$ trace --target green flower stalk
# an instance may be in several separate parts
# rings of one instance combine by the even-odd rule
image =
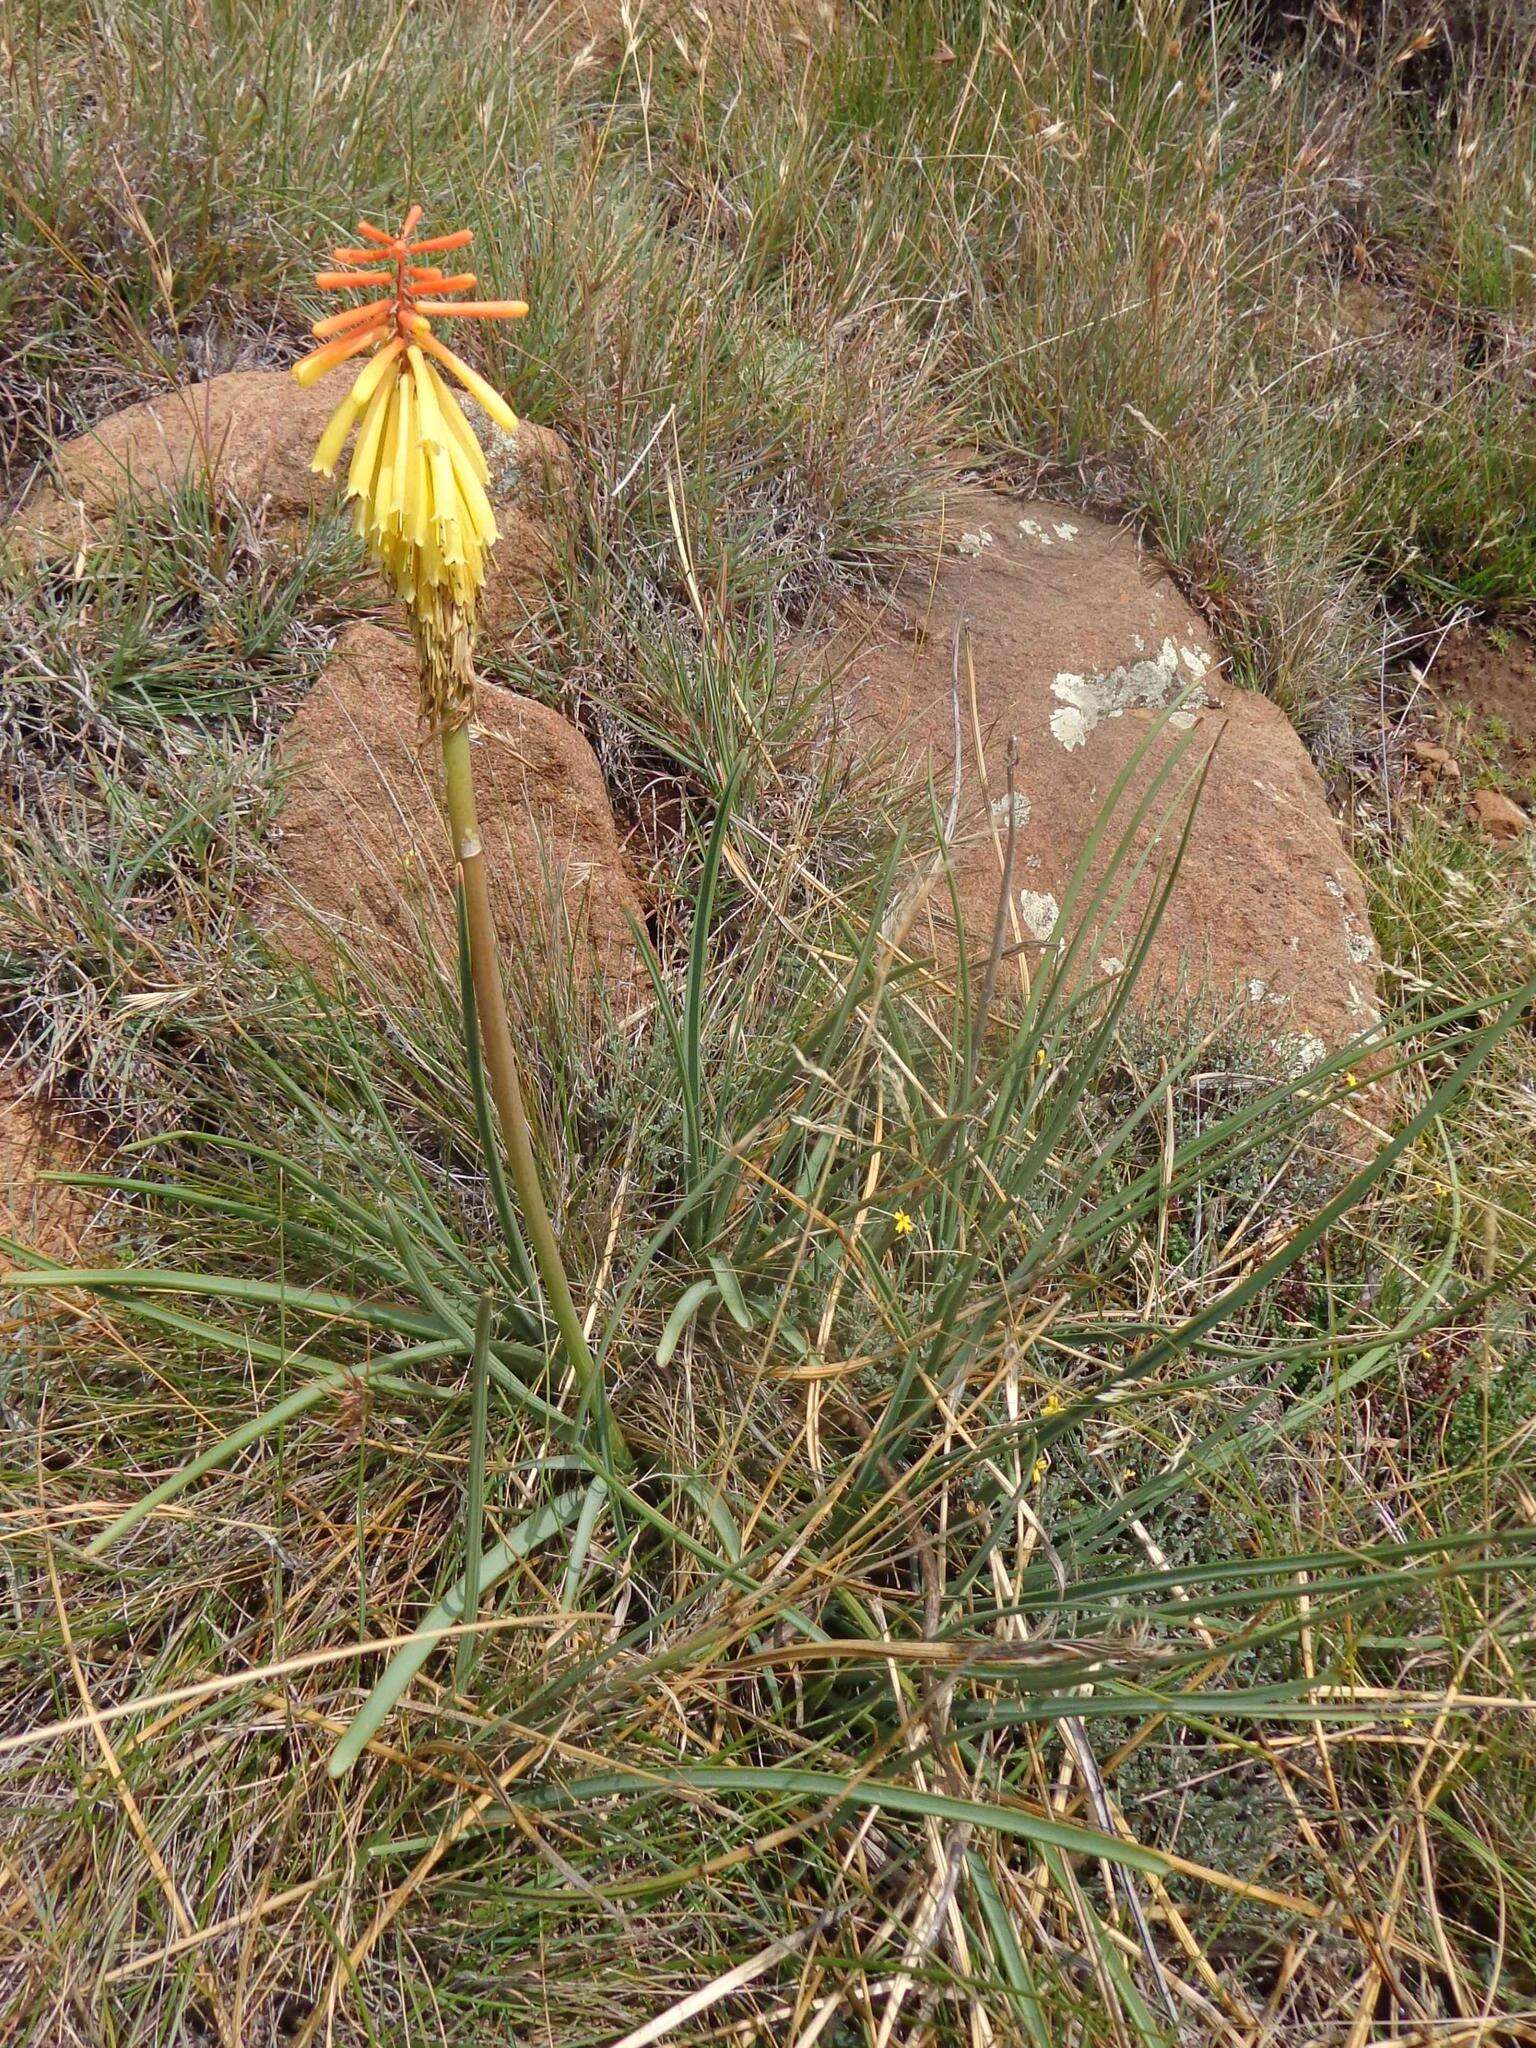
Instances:
[[[304,386],[358,355],[368,358],[322,434],[312,468],[333,476],[350,439],[354,443],[344,488],[358,532],[407,610],[420,660],[420,717],[440,739],[448,825],[465,905],[471,969],[484,1065],[529,1243],[581,1397],[600,1422],[604,1419],[596,1370],[572,1295],[540,1182],[507,1013],[475,797],[469,731],[474,695],[473,643],[488,553],[498,537],[484,455],[444,369],[508,432],[519,421],[499,393],[435,337],[432,321],[444,317],[517,318],[527,313],[525,302],[458,300],[478,283],[473,273],[452,274],[419,259],[467,246],[468,230],[414,240],[423,209],[412,207],[396,235],[362,222],[360,247],[333,251],[334,270],[316,276],[322,290],[388,287],[381,298],[316,323],[312,331],[322,345],[294,367]]]

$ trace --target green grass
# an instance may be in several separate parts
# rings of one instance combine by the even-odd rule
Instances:
[[[188,1048],[239,1016],[238,988],[271,979],[244,924],[279,796],[271,736],[316,675],[337,620],[345,616],[356,565],[338,533],[322,529],[294,545],[272,539],[245,510],[215,506],[197,489],[169,503],[126,513],[75,568],[7,565],[0,589],[0,647],[9,681],[0,710],[0,837],[7,883],[0,979],[11,1057],[36,1082],[73,1084],[95,1108],[134,1126],[166,1119]]]
[[[534,310],[486,365],[578,451],[582,516],[546,622],[502,673],[583,720],[648,861],[656,1009],[639,1034],[520,984],[541,1153],[567,1257],[636,1467],[615,1471],[548,1362],[553,1343],[487,1158],[451,980],[384,983],[361,964],[329,995],[271,962],[248,924],[280,802],[275,737],[357,599],[353,561],[329,524],[295,545],[234,504],[131,508],[78,570],[6,570],[0,1009],[15,1065],[71,1096],[112,1136],[93,1279],[20,1271],[8,1290],[0,1490],[7,1572],[0,2002],[19,2042],[609,2042],[712,1985],[671,2039],[1031,2043],[1238,2039],[1416,2041],[1536,2010],[1536,1792],[1530,1739],[1533,1144],[1531,866],[1371,780],[1411,683],[1379,651],[1468,603],[1517,621],[1535,589],[1518,220],[1531,130],[1506,84],[1458,85],[1439,121],[1406,87],[1299,44],[1262,51],[1228,8],[896,6],[787,47],[651,22],[583,44],[553,15],[51,4],[7,18],[3,385],[17,485],[56,431],[180,375],[296,351],[310,254],[353,217],[415,198],[476,229],[476,267]],[[818,705],[783,657],[797,623],[902,561],[934,478],[961,465],[1142,520],[1251,681],[1283,701],[1356,809],[1386,976],[1399,1145],[1339,1192],[1363,1104],[1347,1061],[1298,1078],[1230,1035],[1137,1021],[1049,974],[1007,1032],[893,951],[910,852],[931,852],[932,820],[817,766]],[[1377,266],[1384,327],[1361,338],[1345,321],[1357,243]],[[402,1640],[453,1617],[476,1545],[475,1645]]]

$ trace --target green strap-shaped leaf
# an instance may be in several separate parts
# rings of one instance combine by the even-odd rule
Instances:
[[[930,1818],[954,1825],[967,1825],[1020,1838],[1073,1855],[1086,1855],[1160,1875],[1169,1869],[1160,1853],[1091,1828],[1072,1825],[1016,1807],[956,1797],[879,1779],[839,1776],[833,1772],[768,1766],[679,1764],[653,1776],[641,1771],[615,1771],[557,1786],[535,1788],[519,1799],[523,1806],[545,1810],[580,1805],[608,1797],[662,1795],[683,1791],[770,1793],[802,1796]]]
[[[413,1639],[397,1651],[337,1745],[327,1766],[332,1777],[339,1779],[347,1773],[415,1675],[439,1645],[445,1631],[454,1628],[462,1617],[465,1589],[462,1577],[429,1612]],[[512,1566],[578,1516],[587,1494],[585,1488],[563,1494],[523,1521],[501,1542],[480,1557],[478,1592],[483,1595],[508,1574]]]
[[[711,1278],[694,1282],[679,1299],[668,1319],[657,1347],[656,1358],[658,1367],[665,1370],[690,1322],[704,1303],[718,1291],[716,1282]]]

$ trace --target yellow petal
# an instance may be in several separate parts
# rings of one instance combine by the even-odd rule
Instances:
[[[404,481],[404,490],[401,512],[402,535],[414,546],[421,547],[431,522],[431,490],[425,451],[418,440],[409,452]]]
[[[420,347],[412,344],[407,350],[413,388],[417,399],[421,438],[428,441],[441,437],[444,431],[441,421],[434,387],[427,374],[427,366]]]
[[[412,459],[412,439],[414,432],[414,415],[412,391],[409,379],[402,377],[396,380],[396,428],[390,452],[393,487],[387,504],[380,503],[385,515],[398,523],[403,508]]]
[[[422,566],[422,580],[429,587],[442,581],[442,567],[437,541],[437,521],[430,516],[430,487],[426,480],[424,462],[421,498],[421,507],[423,514],[421,534],[417,546]]]
[[[391,408],[397,380],[380,381],[369,402],[358,437],[348,475],[347,495],[369,500],[375,493],[380,451],[388,445],[387,432],[391,419]]]
[[[443,381],[429,362],[427,369],[432,381],[440,412],[452,441],[466,458],[479,482],[483,485],[489,482],[489,469],[481,446],[464,415],[450,386]]]
[[[499,393],[456,355],[434,337],[424,337],[420,345],[436,359],[445,363],[462,385],[496,423],[509,433],[515,433],[518,426],[517,416]]]
[[[363,409],[353,393],[349,393],[334,410],[318,444],[310,466],[312,473],[332,476],[346,441]]]
[[[360,373],[353,386],[352,396],[361,405],[366,405],[373,395],[383,377],[401,353],[404,345],[398,336],[387,343]]]
[[[465,515],[460,492],[447,448],[439,441],[428,446],[427,453],[431,468],[433,487],[433,500],[439,525],[443,529],[445,546],[449,552],[457,552],[453,537],[464,522]]]
[[[439,546],[447,559],[460,559],[462,551],[457,536],[459,521],[458,491],[448,452],[449,435],[437,405],[435,386],[419,347],[408,348],[417,408],[418,433],[431,469],[433,509],[438,531]]]
[[[454,440],[448,451],[458,488],[466,506],[471,528],[477,542],[482,545],[489,545],[499,537],[493,509],[480,480],[474,473],[465,454]]]
[[[376,345],[381,337],[381,331],[371,326],[354,335],[344,335],[327,342],[293,365],[292,374],[301,387],[307,388],[348,358]]]

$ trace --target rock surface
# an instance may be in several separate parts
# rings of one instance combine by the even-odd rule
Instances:
[[[1263,696],[1226,686],[1216,645],[1168,575],[1129,535],[1075,509],[966,489],[948,499],[937,558],[898,590],[906,631],[886,620],[843,621],[812,657],[839,676],[834,696],[856,749],[886,751],[907,775],[932,776],[942,812],[952,791],[958,673],[962,771],[953,858],[967,956],[979,966],[989,956],[1006,860],[1009,744],[1015,743],[1015,850],[1005,940],[1032,967],[1054,937],[1075,865],[1118,778],[1145,748],[1094,871],[1131,821],[1139,798],[1176,747],[1184,751],[1115,886],[1150,852],[1119,916],[1085,947],[1084,978],[1113,978],[1131,951],[1136,925],[1182,833],[1188,800],[1165,814],[1175,790],[1208,758],[1209,771],[1177,879],[1135,994],[1140,1007],[1169,1002],[1247,1011],[1257,1038],[1315,1057],[1377,1022],[1377,963],[1363,884],[1346,851],[1319,778],[1286,716]],[[960,945],[946,888],[932,890],[908,944],[949,966]]]
[[[291,517],[305,514],[326,500],[332,486],[308,470],[316,443],[345,386],[340,378],[303,391],[285,371],[237,371],[170,391],[115,413],[59,447],[55,460],[56,481],[37,488],[19,511],[17,529],[54,548],[82,546],[121,500],[135,495],[163,496],[200,477],[251,502],[265,497],[271,513]]]
[[[1483,787],[1474,791],[1469,801],[1469,809],[1474,819],[1491,838],[1506,843],[1520,838],[1528,828],[1529,820],[1525,812],[1507,795],[1492,787]]]
[[[283,369],[230,372],[124,409],[58,448],[55,483],[41,484],[20,508],[12,529],[18,539],[53,552],[85,546],[118,504],[128,498],[165,496],[199,478],[250,503],[264,501],[268,516],[279,523],[303,520],[336,498],[337,485],[308,468],[321,432],[347,387],[345,375],[334,375],[305,391]],[[484,638],[492,646],[509,638],[543,602],[545,581],[573,500],[574,474],[570,452],[557,433],[525,421],[514,436],[503,433],[466,396],[465,409],[486,450],[492,477],[491,495],[502,537],[495,551],[484,600]]]
[[[48,1181],[47,1173],[81,1171],[86,1157],[76,1134],[34,1098],[22,1094],[11,1079],[0,1075],[0,1235],[16,1240],[53,1259],[64,1263],[76,1259],[96,1206],[89,1191]],[[10,1263],[0,1251],[0,1267]]]
[[[281,814],[276,863],[281,878],[258,917],[288,955],[324,972],[339,939],[365,959],[410,967],[418,954],[417,916],[423,919],[450,971],[457,961],[452,865],[438,801],[435,747],[418,739],[416,659],[409,639],[371,624],[351,627],[284,735],[284,760],[292,775]],[[574,963],[578,987],[603,977],[616,1008],[626,1007],[638,988],[639,961],[628,919],[641,917],[641,903],[624,861],[601,773],[586,740],[556,710],[483,684],[477,696],[475,766],[480,815],[500,932],[509,952],[564,981],[564,962]]]
[[[1536,639],[1517,630],[1499,631],[1469,624],[1451,631],[1438,641],[1425,675],[1438,710],[1442,735],[1452,751],[1486,758],[1493,755],[1516,785],[1536,786]]]

